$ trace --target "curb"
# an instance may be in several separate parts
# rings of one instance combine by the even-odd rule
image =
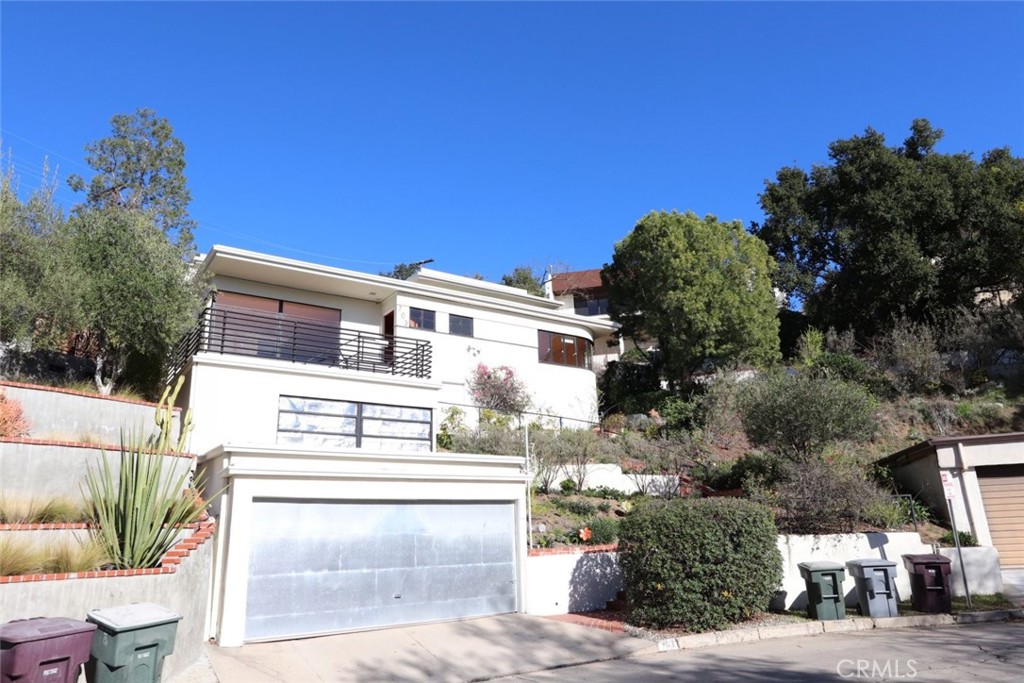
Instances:
[[[864,631],[876,629],[893,629],[963,625],[1020,619],[1024,619],[1024,609],[960,613],[956,615],[944,614],[931,614],[884,618],[856,617],[842,620],[801,622],[783,625],[710,632],[664,639],[657,642],[657,652],[698,649],[722,645],[783,638],[815,636],[827,633]]]

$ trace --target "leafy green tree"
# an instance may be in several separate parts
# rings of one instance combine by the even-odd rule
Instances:
[[[194,221],[189,217],[188,208],[191,198],[185,174],[185,146],[174,134],[169,121],[150,109],[141,108],[130,114],[118,114],[111,119],[112,135],[87,145],[86,162],[97,172],[88,184],[79,175],[71,175],[67,181],[74,191],[87,191],[87,204],[93,208],[119,207],[150,212],[155,225],[171,238],[184,250],[190,252],[192,248]]]
[[[511,272],[502,276],[502,284],[513,287],[524,289],[530,294],[538,296],[544,296],[542,276],[535,274],[531,267],[524,265],[518,265]]]
[[[421,269],[422,263],[416,263],[410,264],[404,263],[398,263],[390,271],[380,271],[379,275],[395,279],[406,280]]]
[[[751,228],[764,241],[779,264],[774,281],[782,290],[802,300],[810,323],[820,328],[854,329],[862,339],[887,328],[895,318],[905,317],[915,322],[931,322],[955,309],[975,306],[979,292],[1022,291],[1024,265],[1018,255],[1024,251],[1024,161],[1005,148],[986,152],[978,163],[967,153],[943,154],[934,150],[944,133],[924,119],[916,119],[903,145],[889,148],[883,135],[869,128],[862,135],[832,142],[828,152],[831,163],[806,170],[795,167],[781,168],[759,197],[767,219]]]
[[[602,269],[602,278],[609,291],[609,314],[621,325],[620,334],[633,340],[656,339],[665,378],[676,388],[709,361],[715,364],[734,362],[769,363],[779,358],[778,319],[770,279],[774,265],[763,242],[745,232],[740,222],[723,223],[710,214],[702,219],[691,212],[653,212],[643,217],[628,236],[616,244],[612,262]]]
[[[81,314],[77,293],[81,285],[82,274],[74,265],[63,214],[53,201],[54,185],[46,181],[23,202],[18,195],[14,168],[8,167],[0,180],[0,263],[0,341],[17,341],[23,347],[51,347],[65,341],[77,329]],[[50,177],[44,168],[43,178]]]
[[[78,268],[89,275],[80,294],[83,313],[81,328],[96,351],[95,383],[100,393],[109,394],[124,371],[131,354],[156,359],[165,359],[179,338],[194,322],[203,283],[195,277],[179,246],[170,242],[150,213],[116,206],[98,207],[85,206],[79,209],[68,221]]]

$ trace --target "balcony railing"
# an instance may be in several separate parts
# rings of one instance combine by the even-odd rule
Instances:
[[[203,311],[195,328],[183,338],[177,347],[173,361],[172,376],[180,372],[191,357],[200,352],[272,358],[297,363],[305,363],[377,373],[429,379],[431,372],[431,346],[429,342],[341,329],[338,325],[289,316],[228,307],[209,307]]]

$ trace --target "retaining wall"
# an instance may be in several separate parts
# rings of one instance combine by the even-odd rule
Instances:
[[[967,574],[968,586],[972,594],[994,594],[1003,592],[1003,584],[998,552],[996,548],[989,546],[961,547]],[[956,548],[939,548],[938,553],[951,559],[951,591],[954,596],[965,596],[962,571]]]
[[[29,436],[51,440],[79,442],[88,441],[116,444],[120,442],[121,431],[140,430],[142,434],[148,435],[154,431],[155,404],[116,397],[106,397],[65,389],[5,381],[0,381],[0,390],[4,391],[8,398],[18,401],[22,406],[24,417],[29,421]],[[173,433],[176,439],[180,422],[180,408],[174,411],[175,426]]]
[[[526,561],[526,613],[536,615],[553,615],[604,609],[608,601],[614,598],[622,588],[622,574],[618,564],[615,544],[605,546],[573,547],[549,549],[531,549]]]
[[[55,441],[27,438],[0,439],[0,495],[40,499],[62,496],[81,500],[86,486],[86,472],[91,469],[103,468],[104,450],[116,482],[120,469],[119,447],[115,446],[103,447],[93,444]],[[194,468],[195,457],[189,454],[165,455],[165,476],[176,477]]]

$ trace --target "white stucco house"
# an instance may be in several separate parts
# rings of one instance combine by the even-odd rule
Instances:
[[[606,319],[584,316],[556,301],[514,288],[424,269],[406,281],[215,245],[201,261],[215,289],[196,326],[179,347],[174,368],[186,378],[179,405],[192,410],[196,425],[189,442],[208,478],[207,490],[225,490],[212,507],[219,524],[208,634],[225,645],[524,610],[527,496],[529,477],[524,457],[441,453],[436,450],[436,434],[448,408],[457,407],[476,419],[466,381],[478,364],[512,367],[531,393],[534,412],[562,427],[589,427],[598,419],[593,340],[610,336],[615,326]]]

